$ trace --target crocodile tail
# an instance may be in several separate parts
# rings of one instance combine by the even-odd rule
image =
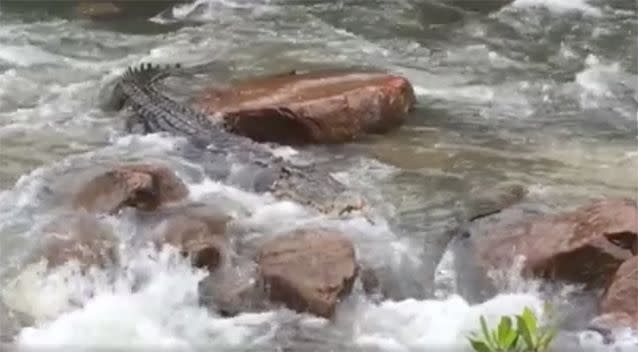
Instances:
[[[174,71],[181,68],[181,64],[167,65],[164,66],[160,65],[154,65],[150,63],[142,63],[137,66],[129,66],[121,80],[137,84],[141,87],[151,84],[168,76]]]
[[[129,66],[124,74],[120,78],[113,90],[111,98],[107,106],[115,110],[120,110],[126,106],[126,103],[140,97],[131,92],[136,92],[140,93],[145,89],[155,82],[168,76],[176,70],[181,69],[181,64],[160,66],[149,63],[143,63],[137,66]]]

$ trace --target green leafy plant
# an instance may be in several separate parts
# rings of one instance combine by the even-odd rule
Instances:
[[[512,319],[508,316],[501,317],[500,321],[496,328],[492,330],[489,329],[484,317],[480,316],[481,334],[474,333],[468,340],[475,352],[547,352],[550,344],[556,335],[556,330],[552,327],[539,327],[536,315],[529,308],[525,308],[521,315],[515,315],[516,326],[514,326]]]

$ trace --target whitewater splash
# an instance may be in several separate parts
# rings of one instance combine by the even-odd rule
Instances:
[[[451,292],[442,294],[440,299],[416,299],[373,301],[366,297],[358,283],[353,295],[339,305],[334,321],[298,314],[283,308],[259,313],[243,313],[231,318],[223,317],[200,305],[198,286],[208,273],[195,268],[174,249],[168,246],[159,252],[152,248],[132,249],[125,240],[119,250],[122,261],[116,268],[98,270],[94,268],[84,274],[75,261],[48,271],[42,261],[24,267],[19,275],[4,285],[3,300],[8,306],[33,320],[33,325],[22,329],[15,339],[19,352],[43,349],[61,351],[68,350],[91,351],[97,349],[122,350],[138,349],[204,351],[213,348],[217,351],[276,351],[282,345],[295,345],[298,336],[290,332],[299,329],[312,331],[319,344],[340,346],[353,351],[388,351],[415,352],[430,349],[469,351],[466,338],[470,333],[479,331],[479,316],[485,316],[490,324],[496,324],[500,316],[518,314],[523,307],[529,307],[541,316],[543,301],[539,293],[529,286],[522,291],[501,294],[485,302],[473,305]],[[189,186],[191,200],[204,202],[224,197],[229,210],[236,209],[236,216],[248,214],[238,225],[256,239],[264,233],[280,231],[282,223],[292,227],[315,222],[323,224],[329,223],[293,203],[278,201],[267,195],[255,195],[208,179],[191,176]],[[351,235],[362,259],[386,264],[395,268],[398,274],[406,256],[418,262],[420,250],[392,234],[385,223],[372,224],[361,219],[332,222]],[[67,167],[96,157],[86,157],[44,168],[23,179],[12,193],[26,192],[22,197],[37,199],[38,191],[30,183],[60,172]],[[109,217],[102,220],[111,226],[120,239],[130,238],[136,226],[124,219]],[[146,136],[141,137],[147,148],[167,151],[180,145],[172,139]],[[129,136],[119,140],[109,152],[134,144],[140,137]],[[585,342],[600,350],[595,338],[584,338]],[[327,333],[331,338],[322,340]]]
[[[453,271],[443,263],[436,281],[448,284],[436,287],[438,299],[368,300],[357,286],[353,295],[339,306],[334,322],[281,309],[226,318],[198,305],[197,284],[207,276],[168,248],[159,253],[149,250],[131,253],[125,245],[121,250],[123,264],[111,271],[92,271],[83,276],[73,262],[48,273],[39,262],[22,268],[20,254],[27,251],[37,232],[30,228],[48,220],[47,211],[57,211],[49,189],[51,181],[68,174],[68,170],[98,163],[104,165],[133,160],[168,161],[189,183],[192,200],[204,202],[223,199],[228,211],[243,218],[241,228],[256,238],[264,233],[307,224],[327,224],[349,232],[363,260],[389,266],[398,279],[417,276],[423,250],[418,240],[397,236],[383,220],[371,225],[361,217],[338,222],[316,217],[299,205],[249,193],[204,178],[198,168],[170,153],[180,143],[156,136],[109,139],[116,125],[94,110],[92,86],[101,86],[118,75],[124,67],[141,61],[168,62],[179,54],[181,59],[201,62],[218,55],[236,58],[243,74],[278,69],[282,66],[318,61],[359,62],[396,69],[420,84],[417,91],[429,109],[421,112],[436,133],[431,149],[423,135],[416,136],[428,170],[471,176],[460,164],[478,168],[480,178],[521,177],[556,199],[579,192],[582,197],[609,191],[628,184],[625,170],[632,170],[638,160],[629,147],[606,140],[591,148],[572,134],[534,150],[485,159],[486,170],[462,158],[444,165],[442,154],[454,156],[470,148],[448,140],[442,120],[451,121],[453,133],[465,138],[468,130],[456,130],[460,123],[504,116],[499,128],[507,129],[507,121],[528,116],[529,108],[570,109],[622,106],[632,115],[631,103],[617,97],[629,90],[634,98],[636,89],[622,59],[600,49],[588,39],[568,31],[560,48],[542,47],[566,58],[555,65],[583,63],[564,86],[579,99],[574,107],[551,96],[565,87],[544,79],[565,67],[545,67],[543,62],[528,63],[516,48],[499,48],[461,32],[476,27],[447,31],[456,35],[434,43],[421,31],[410,37],[415,29],[429,28],[415,18],[388,18],[389,11],[356,12],[376,16],[332,20],[341,9],[321,13],[322,6],[293,8],[304,15],[297,18],[268,1],[201,0],[172,10],[174,20],[186,19],[209,23],[160,36],[122,36],[103,31],[88,31],[75,23],[57,20],[33,24],[3,24],[0,29],[0,67],[10,67],[0,73],[1,144],[5,153],[19,143],[27,146],[15,150],[12,164],[26,165],[19,172],[9,171],[11,189],[0,192],[0,232],[2,236],[2,284],[5,301],[37,322],[18,331],[17,344],[23,350],[77,347],[81,350],[155,346],[159,349],[170,350],[269,351],[293,345],[295,339],[316,339],[318,349],[376,351],[470,350],[463,337],[478,328],[478,315],[485,315],[492,324],[499,315],[519,313],[523,304],[538,310],[544,297],[533,288],[509,291],[480,304],[471,304],[453,293]],[[576,17],[576,21],[565,26],[576,28],[595,18],[604,21],[608,11],[595,0],[518,0],[504,10],[531,9],[550,14],[553,22]],[[635,351],[636,337],[630,333],[620,336],[615,345],[604,346],[601,335],[582,332],[579,351]],[[356,164],[347,176],[353,184],[369,182],[367,169]],[[105,218],[122,238],[131,237],[133,225]],[[398,25],[408,34],[385,34],[387,24]],[[466,71],[479,65],[495,71],[494,75]],[[536,162],[542,158],[562,163],[557,169]],[[581,59],[580,44],[596,52]],[[66,47],[51,47],[62,38],[72,44]],[[605,30],[597,30],[597,42],[606,41]],[[499,34],[477,27],[500,43]],[[516,167],[514,156],[533,166]],[[22,269],[16,281],[7,280],[17,269]],[[294,154],[295,150],[279,150],[285,157]],[[550,180],[560,184],[568,179],[568,187],[556,186]],[[310,336],[298,336],[299,330],[310,331]],[[506,148],[500,139],[496,141],[498,150]],[[401,8],[395,13],[419,13]],[[607,19],[612,29],[621,23]],[[523,83],[517,70],[525,70]],[[526,133],[538,125],[525,125]],[[523,13],[535,19],[535,11]],[[99,128],[99,136],[87,140]],[[437,115],[437,109],[446,110],[443,116]],[[550,121],[555,115],[539,116]],[[98,152],[78,155],[89,149]],[[288,41],[299,45],[290,49]]]
[[[566,13],[572,11],[577,11],[594,16],[598,16],[602,13],[599,9],[589,4],[587,0],[515,0],[512,5],[516,7],[543,7],[560,14]]]

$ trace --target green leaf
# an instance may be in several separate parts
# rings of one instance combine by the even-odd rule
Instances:
[[[485,342],[477,340],[470,340],[470,343],[472,347],[475,352],[494,352]]]
[[[480,320],[481,327],[485,341],[488,345],[488,346],[493,347],[494,345],[493,340],[492,342],[491,336],[489,332],[485,318],[482,316],[481,315]]]
[[[525,342],[527,349],[532,350],[535,346],[534,339],[531,334],[528,326],[523,317],[524,316],[517,316],[517,326],[519,335],[522,337],[524,342]]]
[[[499,345],[504,348],[503,344],[512,329],[512,322],[510,317],[506,316],[503,316],[500,321],[497,329],[498,333],[498,337]]]
[[[492,348],[494,348],[498,350],[500,350],[500,346],[501,347],[498,335],[497,330],[492,330],[491,333],[491,335],[493,343]]]
[[[506,348],[507,349],[513,349],[515,345],[516,346],[518,340],[519,334],[513,329],[509,331],[509,332],[504,338],[502,341],[502,347]]]
[[[523,310],[522,316],[523,318],[529,331],[532,336],[536,336],[537,332],[537,326],[536,319],[537,321],[535,314],[527,307]]]

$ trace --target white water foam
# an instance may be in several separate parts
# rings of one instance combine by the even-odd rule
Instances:
[[[2,45],[0,48],[0,60],[22,67],[26,67],[39,64],[52,63],[57,63],[64,58],[47,52],[37,47],[30,45],[21,46],[7,45]]]
[[[469,351],[466,338],[472,332],[478,331],[479,316],[484,315],[492,326],[500,316],[518,314],[525,305],[540,313],[543,302],[535,292],[502,294],[481,304],[471,305],[455,294],[439,300],[421,300],[385,301],[375,304],[356,294],[338,307],[337,318],[334,326],[323,320],[282,310],[241,314],[232,318],[223,318],[198,305],[197,283],[206,276],[205,272],[193,268],[175,251],[168,247],[159,253],[149,249],[130,252],[124,246],[121,251],[123,262],[115,271],[91,271],[83,275],[74,262],[47,272],[41,263],[26,267],[17,279],[5,286],[3,300],[12,308],[34,318],[37,323],[21,330],[16,341],[19,351],[29,351],[41,349],[90,351],[97,349],[120,350],[141,349],[198,351],[213,348],[217,351],[233,351],[252,348],[262,351],[273,350],[276,336],[292,316],[321,329],[340,329],[353,332],[343,337],[342,343],[369,350],[410,352],[431,349]],[[208,180],[189,184],[191,199],[205,201],[210,194],[222,193],[233,202],[247,208],[249,215],[243,222],[254,226],[256,234],[280,230],[283,223],[308,220],[311,216],[299,206],[288,202],[279,202],[267,195],[256,195]],[[417,250],[388,234],[385,224],[375,225],[354,219],[340,223],[344,230],[354,232],[360,240],[353,239],[359,250],[368,246],[362,255],[374,261],[384,261],[394,267],[401,267],[400,257],[418,261]],[[112,218],[121,238],[127,237],[125,224],[120,224]],[[121,140],[122,144],[128,145],[129,137]],[[587,341],[592,346],[601,346],[595,342]]]
[[[580,88],[580,103],[583,108],[610,108],[629,119],[633,119],[636,113],[635,109],[631,108],[627,109],[624,104],[618,104],[624,100],[633,100],[635,105],[635,97],[638,96],[638,76],[630,73],[623,70],[618,62],[604,62],[595,55],[589,54],[585,61],[586,68],[582,71],[576,74],[575,81],[576,85]]]
[[[58,271],[46,276],[37,275],[39,280],[27,280],[14,294],[28,300],[31,309],[40,316],[50,312],[52,306],[62,311],[57,317],[23,329],[17,337],[18,349],[27,351],[35,349],[91,351],[96,349],[121,350],[141,349],[194,351],[203,346],[211,346],[220,351],[260,345],[269,340],[276,326],[273,312],[240,315],[233,318],[221,318],[199,306],[198,301],[197,284],[205,275],[202,271],[193,269],[177,251],[167,248],[159,253],[149,250],[129,259],[122,270],[112,279],[102,273],[87,276],[73,275],[60,276],[65,270]],[[67,304],[70,300],[82,306],[73,309]],[[145,277],[144,282],[140,283],[140,277]],[[60,284],[63,277],[66,284]],[[52,295],[56,300],[48,299]]]
[[[457,351],[470,350],[466,339],[471,333],[480,331],[479,317],[483,315],[491,327],[496,325],[501,316],[520,314],[523,307],[530,307],[538,316],[542,316],[542,300],[531,294],[503,294],[481,304],[471,306],[461,296],[454,295],[442,300],[419,300],[409,299],[401,301],[385,301],[378,305],[368,304],[362,304],[357,313],[355,324],[355,343],[360,346],[367,347],[374,347],[384,351],[413,352],[435,349],[440,349]]]
[[[588,15],[597,16],[601,14],[601,10],[589,4],[587,0],[515,0],[511,6],[520,7],[543,7],[560,14],[571,11],[579,11]]]
[[[609,86],[609,80],[618,74],[620,70],[620,65],[616,63],[605,64],[600,62],[599,58],[590,54],[585,61],[587,68],[580,72],[576,76],[576,83],[584,89],[585,93],[598,97],[611,97],[612,93]],[[584,97],[583,102],[587,102],[587,97]]]

